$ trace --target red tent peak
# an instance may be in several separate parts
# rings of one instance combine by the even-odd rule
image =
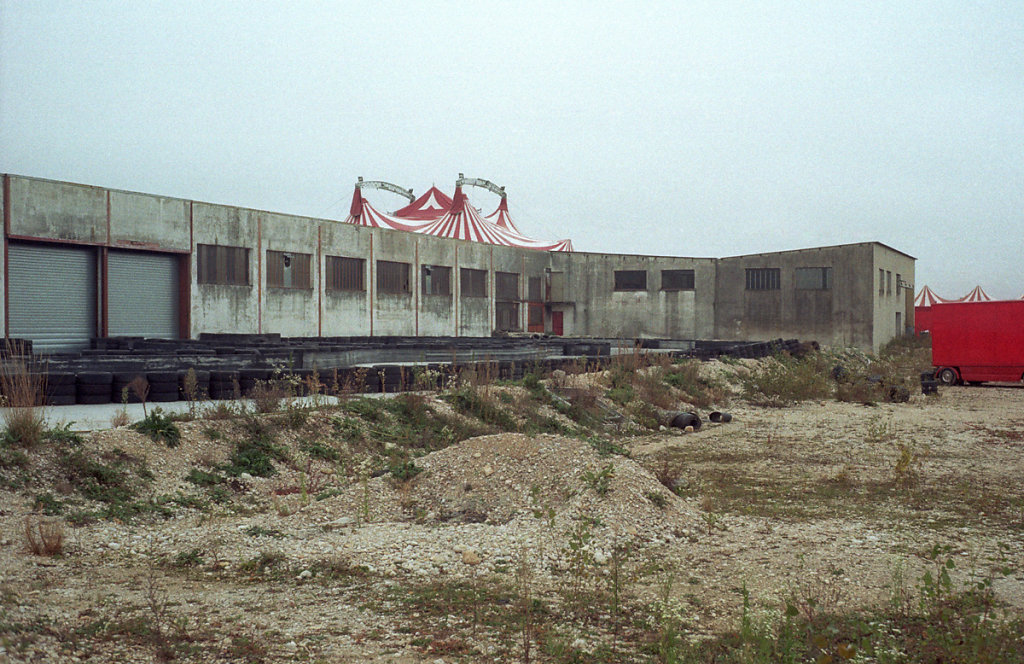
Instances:
[[[363,202],[360,188],[356,185],[350,209],[350,216],[358,218],[362,213]]]
[[[446,213],[452,205],[452,199],[435,186],[431,186],[427,191],[405,207],[395,212],[394,216],[405,218],[420,219],[435,219]]]
[[[464,214],[467,197],[462,191],[462,187],[457,185],[454,194],[449,212],[452,214]]]

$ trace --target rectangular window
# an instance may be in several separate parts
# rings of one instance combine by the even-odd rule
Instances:
[[[528,308],[528,325],[531,331],[538,326],[543,330],[543,306],[539,304],[530,304]]]
[[[409,263],[378,260],[377,265],[377,273],[376,282],[377,292],[381,294],[411,294],[411,288],[410,279],[411,267]]]
[[[266,255],[267,287],[298,289],[308,289],[312,288],[310,270],[311,254],[273,251],[268,250]]]
[[[432,265],[423,265],[421,272],[422,295],[431,295],[450,296],[451,292],[451,268],[446,266]]]
[[[543,277],[529,277],[527,290],[528,292],[527,300],[531,302],[541,302],[543,299]]]
[[[495,299],[499,301],[519,301],[519,273],[495,272]]]
[[[832,287],[832,267],[815,267],[813,268],[795,268],[795,288],[799,290],[830,290]]]
[[[661,270],[661,290],[694,290],[695,286],[695,275],[694,270],[678,269],[673,270]]]
[[[762,291],[767,290],[780,290],[780,268],[749,268],[745,270],[746,274],[746,290]]]
[[[365,259],[358,258],[326,256],[326,279],[325,288],[329,291],[340,291],[365,292]]]
[[[901,276],[898,272],[896,275],[896,295],[899,296],[901,292],[901,283],[902,281]]]
[[[883,295],[885,291],[885,273],[884,269],[880,268],[879,271],[879,289],[878,291],[880,295]]]
[[[198,283],[205,284],[238,285],[244,286],[249,285],[248,248],[214,245],[198,244],[197,249],[197,274]]]
[[[460,268],[460,275],[461,297],[487,297],[487,271],[483,270],[467,268]]]
[[[892,272],[887,270],[887,287],[886,291],[887,295],[892,295]]]
[[[495,302],[496,329],[500,331],[519,331],[519,303],[515,302]]]
[[[614,291],[643,291],[647,289],[647,274],[646,270],[618,270],[614,272]]]

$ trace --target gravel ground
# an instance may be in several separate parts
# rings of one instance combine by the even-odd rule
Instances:
[[[1024,497],[1019,480],[1024,469],[1024,389],[1017,387],[948,387],[937,400],[915,395],[908,404],[860,405],[814,401],[785,409],[765,409],[734,402],[733,421],[688,433],[672,431],[623,440],[632,457],[599,455],[585,440],[548,435],[498,434],[473,438],[417,459],[421,473],[405,483],[384,475],[349,482],[330,462],[287,470],[269,479],[241,478],[232,504],[205,510],[179,509],[167,520],[103,521],[65,529],[64,555],[46,558],[28,552],[24,530],[35,493],[46,488],[60,493],[59,480],[41,472],[40,486],[0,489],[0,661],[78,662],[159,661],[158,641],[141,637],[144,625],[193,639],[200,661],[347,662],[517,661],[508,644],[466,626],[464,616],[447,616],[441,632],[410,606],[392,601],[397,592],[430,584],[513,583],[517,569],[531,568],[538,593],[555,595],[572,572],[572,531],[586,524],[584,547],[598,576],[607,574],[617,550],[630,549],[630,570],[645,570],[628,589],[635,606],[654,601],[669,585],[696,636],[734,627],[744,586],[757,610],[768,610],[785,597],[804,594],[828,598],[838,610],[882,604],[891,596],[894,571],[917,580],[927,563],[923,555],[936,544],[950,545],[958,581],[989,572],[997,555],[1015,571],[995,583],[998,596],[1017,611],[1024,611]],[[96,432],[84,444],[90,449],[144,459],[154,475],[153,495],[195,493],[196,487],[183,479],[190,470],[226,461],[232,422],[198,421],[184,424],[182,444],[172,450],[126,428]],[[438,650],[439,634],[458,635],[468,649]],[[678,496],[659,482],[658,474],[676,479]],[[904,472],[897,469],[904,451],[911,457]],[[310,496],[335,486],[321,501],[302,497]]]

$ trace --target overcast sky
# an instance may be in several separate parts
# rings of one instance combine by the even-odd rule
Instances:
[[[332,219],[345,218],[356,177],[387,180],[420,193],[434,183],[450,194],[459,172],[504,185],[513,218],[525,234],[540,239],[571,237],[577,250],[687,256],[722,256],[877,240],[918,258],[916,288],[928,284],[942,297],[959,297],[980,283],[993,298],[1016,298],[1024,294],[1024,2],[833,2],[405,2],[39,2],[0,0],[0,171]],[[405,199],[373,191],[369,199],[383,211],[401,207]],[[475,189],[470,200],[490,214],[498,198]]]

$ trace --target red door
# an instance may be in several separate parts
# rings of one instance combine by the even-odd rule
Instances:
[[[551,315],[552,329],[552,333],[557,336],[563,336],[563,311],[552,311]]]

